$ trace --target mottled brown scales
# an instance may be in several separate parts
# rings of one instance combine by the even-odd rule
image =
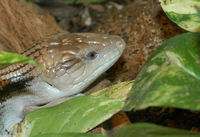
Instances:
[[[43,39],[34,44],[31,48],[29,48],[23,52],[21,53],[24,55],[28,57],[32,58],[40,64],[44,66],[45,66],[45,70],[43,70],[31,64],[14,64],[2,69],[0,69],[0,87],[1,97],[10,93],[7,92],[11,92],[21,88],[22,87],[26,86],[22,81],[26,82],[36,77],[40,79],[44,79],[47,81],[51,81],[51,79],[55,78],[55,77],[64,75],[66,72],[70,73],[74,71],[81,66],[77,65],[75,66],[73,70],[71,69],[75,64],[79,64],[81,61],[81,59],[77,58],[75,54],[77,51],[81,50],[81,46],[83,46],[88,45],[87,41],[90,41],[90,38],[78,34],[64,33],[57,33],[59,34],[50,35],[50,36]],[[77,45],[77,44],[81,45],[78,47],[73,45]],[[12,87],[12,90],[10,90],[10,87]],[[21,87],[17,86],[21,85]]]

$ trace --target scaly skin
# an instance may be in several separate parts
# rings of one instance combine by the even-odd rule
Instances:
[[[89,33],[61,33],[52,35],[41,40],[31,48],[23,52],[24,55],[34,59],[46,68],[43,70],[31,64],[22,64],[12,65],[6,68],[0,70],[0,94],[1,98],[0,113],[0,135],[11,135],[14,124],[18,123],[24,118],[23,110],[25,106],[33,106],[47,103],[65,96],[70,96],[81,92],[82,91],[104,72],[112,66],[118,59],[121,55],[125,47],[124,41],[118,36],[113,36],[101,34]]]

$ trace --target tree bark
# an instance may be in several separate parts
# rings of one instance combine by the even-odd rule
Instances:
[[[22,3],[16,0],[0,0],[0,51],[17,52],[19,53],[31,46],[34,42],[50,34],[51,34],[64,31],[56,24],[56,23],[55,19],[50,15],[46,12],[42,10],[38,7],[37,6],[32,4],[33,3]]]

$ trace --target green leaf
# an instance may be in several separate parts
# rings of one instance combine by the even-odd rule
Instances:
[[[186,109],[200,110],[200,33],[186,33],[172,38],[163,43],[163,45],[157,49],[147,61],[138,75],[135,81],[135,83],[129,95],[129,98],[125,107],[124,110],[131,110],[132,108],[139,109],[143,109],[152,106],[168,106]]]
[[[171,20],[181,27],[182,28],[188,31],[195,32],[200,32],[200,1],[198,0],[159,0],[164,11],[166,13],[170,20]]]
[[[40,67],[43,67],[40,65],[32,59],[22,55],[21,54],[13,53],[6,52],[0,51],[0,68],[6,67],[12,64],[23,63],[28,63],[36,65]]]
[[[106,88],[92,93],[91,95],[94,96],[103,96],[112,98],[121,99],[123,101],[125,101],[126,97],[127,99],[127,95],[130,91],[132,86],[133,86],[134,80],[126,82],[122,82],[120,83]]]
[[[60,134],[52,133],[47,133],[49,134],[45,134],[34,136],[35,137],[107,137],[99,134],[93,134],[79,133],[64,133]]]
[[[142,123],[136,123],[138,124],[133,124],[131,125],[118,130],[114,135],[113,137],[199,137],[200,135],[200,134],[196,132],[192,132],[184,130],[177,129],[159,126],[154,124]]]
[[[90,130],[96,126],[110,117],[121,109],[124,103],[124,102],[121,101],[117,99],[113,99],[105,97],[80,96],[72,99],[66,102],[50,108],[46,108],[35,111],[30,113],[26,115],[25,120],[19,125],[21,126],[17,128],[22,130],[21,131],[21,132],[14,130],[14,134],[16,137],[20,136],[21,137],[33,137],[33,136],[42,134],[47,133],[57,133],[74,132],[78,133],[82,132],[86,132]]]

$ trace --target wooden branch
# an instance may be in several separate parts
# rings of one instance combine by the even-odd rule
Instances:
[[[0,0],[0,50],[2,51],[17,52],[21,52],[25,49],[29,47],[36,41],[43,37],[47,36],[47,35],[63,31],[56,23],[54,18],[46,12],[42,11],[41,9],[30,3],[27,4],[23,3],[18,2],[20,1],[14,0]]]

